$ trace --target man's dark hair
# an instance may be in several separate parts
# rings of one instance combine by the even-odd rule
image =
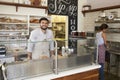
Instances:
[[[102,23],[99,29],[101,30],[109,28],[108,27],[108,25],[104,23],[103,25]]]
[[[49,20],[45,17],[43,17],[39,19],[39,24],[42,20],[46,20],[49,24]]]

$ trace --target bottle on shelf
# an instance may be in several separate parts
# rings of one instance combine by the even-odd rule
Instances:
[[[31,2],[30,0],[25,0],[24,2],[25,4],[29,4],[30,6]]]
[[[65,48],[66,47],[62,46],[62,56],[65,56]]]

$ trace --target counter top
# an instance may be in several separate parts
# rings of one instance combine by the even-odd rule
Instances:
[[[110,52],[111,53],[116,55],[120,55],[120,52],[114,50],[113,52],[113,50],[109,50]]]
[[[51,80],[52,79],[61,77],[70,75],[84,72],[91,70],[100,68],[100,65],[96,64],[95,64],[88,66],[74,69],[61,72],[60,71],[57,75],[55,74],[50,74],[42,76],[37,76],[29,78],[23,79],[26,80]],[[13,79],[16,80],[22,80],[20,79]]]

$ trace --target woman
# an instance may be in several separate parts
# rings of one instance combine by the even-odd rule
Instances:
[[[104,70],[105,56],[105,52],[107,45],[106,36],[105,32],[108,27],[108,25],[106,24],[102,24],[99,29],[99,30],[96,35],[97,44],[98,50],[98,62],[101,66],[100,71],[100,80],[104,80]]]

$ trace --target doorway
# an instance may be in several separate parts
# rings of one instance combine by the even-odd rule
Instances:
[[[58,41],[59,41],[58,44],[59,48],[60,47],[67,45],[67,41],[66,43],[65,40],[68,40],[68,16],[54,15],[52,15],[51,18],[52,24],[52,28],[54,36],[54,39]]]

